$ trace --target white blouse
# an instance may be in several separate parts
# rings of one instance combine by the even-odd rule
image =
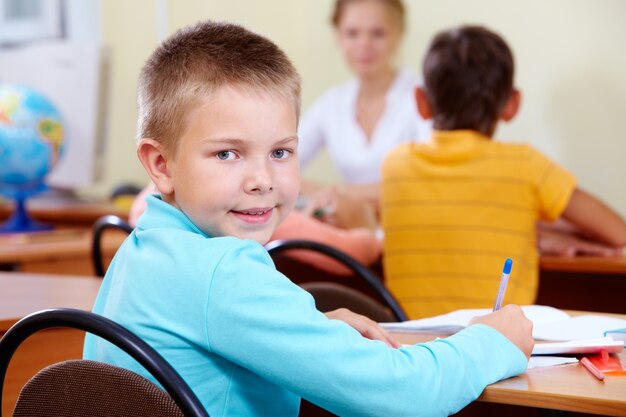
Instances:
[[[407,70],[399,70],[386,96],[386,104],[382,115],[373,131],[371,141],[369,141],[357,121],[356,102],[359,90],[359,81],[355,79],[330,89],[314,102],[303,116],[299,128],[299,157],[303,168],[325,146],[334,164],[348,183],[364,183],[379,182],[382,163],[388,152],[402,142],[411,141],[427,141],[430,137],[431,123],[424,121],[418,113],[415,100],[415,89],[419,82],[418,76]]]

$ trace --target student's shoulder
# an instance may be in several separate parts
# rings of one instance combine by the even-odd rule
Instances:
[[[158,236],[158,240],[144,235],[143,239],[152,239],[154,244],[149,247],[158,247],[160,252],[167,252],[172,258],[185,259],[192,257],[196,260],[195,264],[200,268],[204,268],[208,266],[215,267],[225,262],[239,262],[245,259],[268,263],[269,255],[262,245],[252,240],[244,240],[231,236],[211,237],[198,233],[184,230],[170,229],[167,234],[167,239],[162,235]]]
[[[500,154],[504,156],[515,156],[521,159],[531,159],[535,156],[542,153],[528,143],[503,141],[498,140],[494,140],[488,144],[492,152]]]
[[[226,277],[231,280],[235,277],[253,276],[249,272],[271,274],[275,273],[275,267],[266,249],[260,244],[252,240],[244,240],[229,236],[221,237],[204,237],[193,236],[185,243],[177,245],[169,245],[167,252],[174,259],[179,260],[179,265],[191,274],[205,279],[208,273],[214,279],[218,277]]]
[[[243,240],[235,237],[230,237],[212,238],[211,246],[219,251],[219,263],[223,265],[225,263],[242,267],[266,265],[273,267],[273,262],[266,249],[262,245],[255,241],[247,239]]]
[[[414,154],[419,144],[413,141],[408,141],[399,144],[390,150],[384,158],[382,168],[383,176],[387,176],[401,171],[411,164],[414,159]]]
[[[222,237],[213,237],[205,240],[205,249],[220,254],[221,257],[245,256],[264,259],[269,256],[265,248],[256,241],[248,239],[240,239],[236,237],[228,236],[224,236]]]
[[[423,145],[418,142],[412,140],[408,140],[400,143],[391,149],[388,153],[386,159],[403,158],[407,158]]]

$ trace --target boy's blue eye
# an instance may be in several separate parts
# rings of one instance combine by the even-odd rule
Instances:
[[[291,153],[291,152],[285,149],[277,149],[272,152],[272,155],[274,158],[281,159],[287,158]]]
[[[236,154],[232,151],[228,150],[226,151],[221,151],[217,153],[216,154],[217,158],[221,160],[230,160],[235,158],[236,156]]]

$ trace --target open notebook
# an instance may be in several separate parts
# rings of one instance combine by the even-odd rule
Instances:
[[[522,307],[525,314],[533,323],[533,335],[536,340],[555,342],[560,343],[537,343],[532,354],[590,353],[605,350],[612,352],[618,352],[623,349],[624,341],[617,341],[604,337],[604,333],[617,329],[626,328],[626,320],[600,315],[581,315],[572,317],[561,310],[547,306],[531,305]],[[396,332],[420,332],[438,334],[453,334],[465,328],[473,317],[484,315],[491,313],[492,309],[465,309],[434,317],[397,323],[380,323],[386,329]]]

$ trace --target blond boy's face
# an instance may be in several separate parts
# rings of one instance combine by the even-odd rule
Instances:
[[[251,239],[263,244],[267,243],[277,226],[294,206],[300,187],[299,166],[297,155],[297,119],[293,102],[283,97],[258,90],[251,91],[236,87],[227,86],[219,89],[192,112],[189,117],[186,132],[179,138],[175,156],[167,161],[169,182],[161,191],[165,200],[182,210],[198,227],[211,236],[233,236],[243,239]]]

